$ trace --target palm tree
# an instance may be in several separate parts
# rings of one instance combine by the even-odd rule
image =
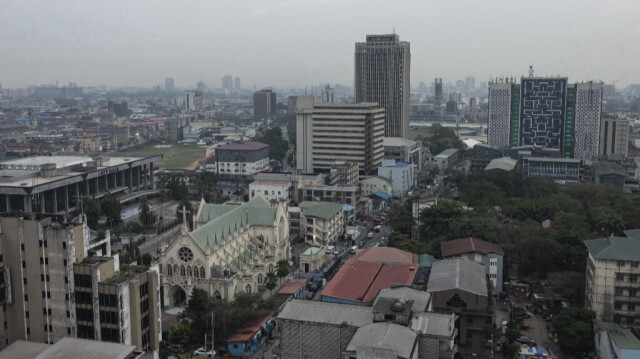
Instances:
[[[266,276],[266,281],[265,285],[266,287],[270,292],[270,294],[272,290],[276,288],[277,284],[277,278],[276,274],[272,272],[268,272]]]
[[[277,263],[276,275],[280,278],[280,281],[289,274],[290,271],[289,262],[285,259],[281,260],[280,259]]]

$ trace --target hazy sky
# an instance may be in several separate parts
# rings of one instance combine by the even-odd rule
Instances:
[[[493,75],[523,75],[532,64],[538,75],[568,75],[570,81],[597,80],[616,82],[618,86],[640,82],[640,0],[548,0],[415,0],[224,0],[183,0],[163,1],[141,0],[78,1],[66,0],[0,0],[0,83],[5,87],[72,81],[80,85],[145,86],[163,84],[165,75],[173,77],[178,87],[193,87],[199,79],[214,87],[221,87],[221,77],[227,74],[240,77],[244,88],[272,86],[281,87],[312,85],[324,82],[352,85],[354,42],[365,40],[367,34],[396,32],[401,39],[411,43],[411,86],[432,82],[435,76],[452,83],[473,74],[477,84]]]

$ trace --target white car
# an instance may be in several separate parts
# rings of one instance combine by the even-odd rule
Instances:
[[[216,352],[212,350],[208,350],[208,351],[203,347],[196,349],[193,353],[194,356],[198,356],[208,358],[212,358],[214,357]]]
[[[367,234],[367,238],[370,239],[374,237],[374,236],[373,232],[370,232]]]
[[[335,246],[333,245],[329,245],[326,249],[325,253],[328,254],[332,254],[334,251],[335,250]]]
[[[358,251],[358,246],[352,246],[350,250],[351,253],[356,253],[357,249]]]

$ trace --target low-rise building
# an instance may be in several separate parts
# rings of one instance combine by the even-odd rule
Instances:
[[[359,177],[359,167],[358,163],[354,162],[346,161],[336,161],[331,168],[329,173],[328,184],[331,186],[339,185],[337,186],[357,186]]]
[[[299,261],[299,271],[306,273],[312,273],[321,270],[326,261],[326,257],[324,249],[316,246],[312,246],[307,248],[304,252],[300,254]]]
[[[412,359],[418,357],[418,348],[417,333],[405,326],[386,322],[374,323],[358,328],[345,349],[344,354],[345,358],[379,358]]]
[[[258,142],[236,142],[220,146],[215,149],[215,165],[212,169],[216,174],[220,180],[233,180],[237,179],[244,180],[253,180],[255,174],[269,169],[269,145]]]
[[[393,159],[397,162],[411,163],[415,165],[417,172],[422,172],[424,165],[422,155],[422,148],[421,144],[422,143],[399,137],[386,137],[383,139],[384,151],[384,159]]]
[[[457,347],[456,342],[458,334],[458,330],[456,326],[457,315],[453,313],[449,314],[445,314],[428,312],[414,314],[409,327],[414,331],[418,333],[418,359],[434,358],[445,359],[452,359],[457,351]]]
[[[365,178],[360,181],[360,191],[361,195],[365,196],[369,196],[377,192],[381,192],[386,194],[392,196],[393,192],[392,185],[392,181],[388,178],[380,176],[375,176],[373,177]]]
[[[335,203],[325,202],[310,202],[306,201],[299,204],[300,211],[300,234],[308,244],[326,246],[336,243],[340,236],[344,234],[345,222],[345,218],[343,214],[343,205]]]
[[[259,181],[255,181],[249,184],[249,199],[255,198],[256,194],[263,194],[265,198],[269,201],[289,201],[290,198],[291,182],[277,182]]]
[[[443,258],[447,259],[454,258],[460,258],[481,263],[485,266],[486,273],[492,285],[494,296],[498,293],[502,292],[503,276],[503,261],[504,253],[502,249],[499,245],[470,237],[466,238],[448,241],[441,243],[441,249]]]
[[[616,324],[604,322],[597,320],[595,322],[595,336],[594,341],[598,358],[607,359],[634,359],[640,357],[640,333],[637,328],[623,328]]]
[[[528,177],[541,176],[556,180],[572,182],[579,182],[580,180],[581,160],[577,159],[563,158],[531,157],[523,157],[518,167],[521,170],[524,177]]]
[[[446,173],[451,170],[458,159],[458,149],[451,148],[443,151],[434,157],[435,164],[438,169],[441,173]]]
[[[303,185],[298,188],[298,201],[310,201],[335,202],[352,206],[355,206],[359,192],[359,188],[356,186],[335,186],[313,185]]]
[[[378,167],[378,175],[385,178],[389,179],[391,183],[392,193],[392,197],[402,197],[404,196],[415,187],[417,179],[416,165],[410,163],[398,162],[391,160],[384,159],[380,167]]]

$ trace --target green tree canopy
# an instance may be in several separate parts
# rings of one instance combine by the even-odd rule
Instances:
[[[569,353],[580,353],[590,351],[594,348],[593,337],[593,324],[595,317],[595,313],[589,309],[574,307],[569,307],[556,316],[553,322],[554,328],[558,336],[559,341],[558,343],[562,349]]]
[[[395,204],[390,207],[387,217],[387,220],[392,230],[401,234],[410,236],[411,235],[414,223],[412,213],[404,206],[399,204]]]
[[[122,207],[119,200],[116,197],[116,196],[110,193],[108,193],[100,199],[100,207],[103,213],[106,215],[108,223],[112,223],[114,225],[118,224],[121,220],[121,209]]]

